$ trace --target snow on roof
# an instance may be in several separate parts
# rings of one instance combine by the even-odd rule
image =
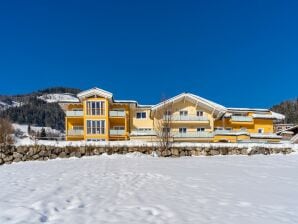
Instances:
[[[292,136],[294,137],[290,140],[292,143],[298,143],[298,134],[294,135],[296,136]],[[295,144],[297,145],[298,145],[298,144]],[[297,148],[298,148],[298,147],[297,146]]]
[[[150,108],[153,106],[151,105],[142,105],[137,102],[138,101],[132,100],[113,100],[114,103],[129,103],[134,104],[137,106],[135,107],[142,108]]]
[[[143,107],[150,108],[153,106],[151,105],[139,105],[137,101],[133,100],[116,100],[113,98],[113,94],[105,90],[95,87],[88,90],[78,93],[77,96],[80,99],[91,96],[95,95],[105,97],[103,98],[113,99],[111,100],[115,103],[123,103],[134,104],[138,107]]]
[[[133,103],[137,104],[137,101],[133,100],[115,100],[112,102],[117,103]]]
[[[214,135],[221,135],[225,136],[223,135],[232,136],[247,135],[248,135],[250,134],[246,131],[238,131],[222,130],[218,130],[214,132]]]
[[[275,134],[261,134],[255,133],[257,134],[250,134],[251,138],[255,138],[266,139],[281,139],[282,137]]]
[[[253,111],[264,112],[269,112],[271,111],[267,109],[253,108],[227,108],[228,111],[245,111],[249,112]]]
[[[271,114],[278,120],[284,120],[285,119],[285,115],[271,111]]]
[[[284,115],[275,113],[273,114],[253,114],[252,116],[253,118],[266,119],[271,119],[282,120],[286,117]]]
[[[82,99],[83,98],[95,95],[101,96],[105,98],[108,98],[109,99],[113,97],[113,94],[105,90],[95,87],[93,88],[92,88],[88,90],[81,92],[77,94],[78,98]]]
[[[142,108],[150,108],[154,106],[152,105],[142,105],[138,104],[137,107]]]
[[[275,133],[279,134],[284,133],[288,131],[292,131],[296,132],[294,131],[298,129],[298,125],[295,126],[291,127],[290,127],[284,130],[282,130]]]
[[[189,100],[197,102],[195,103],[200,103],[212,109],[214,109],[218,111],[219,112],[225,112],[226,110],[226,108],[225,107],[214,102],[198,96],[190,93],[182,93],[178,95],[156,105],[152,107],[152,110],[156,110],[160,108],[165,104],[166,104],[184,99],[188,99]]]
[[[281,134],[285,134],[294,135],[294,132],[292,131],[282,131]]]

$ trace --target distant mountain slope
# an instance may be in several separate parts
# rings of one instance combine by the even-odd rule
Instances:
[[[288,100],[284,101],[277,105],[274,105],[271,109],[272,111],[284,114],[286,117],[285,123],[291,123],[298,124],[298,98],[294,100]]]
[[[75,96],[73,94],[67,93],[53,93],[49,94],[44,94],[40,96],[38,96],[38,99],[40,99],[44,101],[49,103],[60,102],[79,102],[79,99]]]
[[[8,117],[12,122],[22,124],[29,124],[39,126],[45,126],[60,130],[64,130],[64,112],[60,107],[58,103],[61,102],[78,102],[76,95],[80,91],[79,89],[60,87],[55,87],[53,88],[49,88],[28,94],[9,96],[0,96],[0,117]]]

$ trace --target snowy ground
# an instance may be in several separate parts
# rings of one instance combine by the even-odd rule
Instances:
[[[144,223],[167,223],[171,224],[180,223],[219,223],[223,224],[240,223],[258,223],[262,224],[293,223],[298,223],[298,154],[289,155],[253,156],[231,156],[168,158],[157,158],[136,154],[89,157],[78,159],[61,159],[42,162],[36,161],[0,166],[0,223],[67,223],[71,224],[82,223],[119,223],[123,224]]]

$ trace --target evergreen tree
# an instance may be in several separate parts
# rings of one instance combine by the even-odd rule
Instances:
[[[286,117],[285,122],[287,123],[291,123],[298,124],[298,98],[294,100],[289,100],[279,103],[281,104],[275,105],[271,108],[271,110],[285,115]]]
[[[29,123],[27,130],[27,131],[30,136],[31,132],[31,125]]]
[[[46,133],[45,129],[43,127],[41,130],[40,136],[41,138],[45,138],[47,136]]]

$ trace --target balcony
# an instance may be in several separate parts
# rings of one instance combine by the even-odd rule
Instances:
[[[216,130],[215,132],[214,130],[214,135],[233,135],[231,136],[240,135],[248,135],[248,131],[246,130]]]
[[[140,130],[136,129],[132,131],[130,135],[133,136],[150,136],[157,135],[157,133],[153,130]]]
[[[248,116],[232,116],[231,119],[233,122],[252,122],[253,120],[253,118]]]
[[[109,112],[109,116],[112,117],[125,117],[126,114],[125,111],[112,110],[110,111]]]
[[[126,131],[125,133],[125,130],[120,130],[110,129],[110,135],[113,136],[125,135]]]
[[[213,133],[211,132],[207,132],[201,131],[203,132],[190,132],[182,133],[176,132],[172,133],[172,136],[175,138],[211,138],[213,137]]]
[[[66,116],[69,117],[82,117],[84,114],[82,110],[79,111],[79,110],[75,111],[66,111]]]
[[[70,136],[80,136],[84,135],[84,130],[68,130],[67,135]]]
[[[198,121],[209,122],[209,118],[205,116],[188,115],[174,115],[168,116],[170,115],[164,115],[163,119],[165,120],[178,121]]]

